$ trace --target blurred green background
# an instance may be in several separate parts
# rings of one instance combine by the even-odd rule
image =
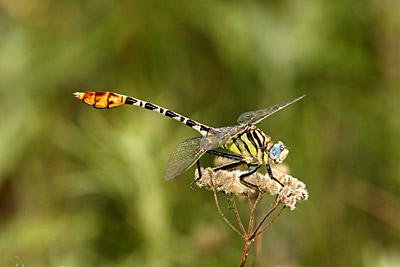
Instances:
[[[199,135],[190,128],[152,112],[128,106],[110,110],[96,110],[72,98],[74,91],[113,91],[153,102],[213,127],[234,125],[241,112],[268,107],[307,93],[306,98],[262,122],[259,127],[274,139],[283,141],[292,149],[286,161],[293,175],[306,183],[311,199],[298,205],[294,212],[286,211],[263,235],[261,266],[400,266],[400,104],[400,0],[327,1],[318,0],[288,1],[180,1],[176,0],[114,1],[0,0],[0,266],[14,266],[18,263],[27,266],[238,266],[244,243],[219,216],[211,193],[205,190],[190,189],[194,168],[178,178],[167,182],[162,177],[171,150],[181,141]],[[212,157],[204,156],[203,164],[212,165]],[[267,196],[263,205],[267,207],[272,198]],[[253,257],[250,253],[248,266],[252,265]]]

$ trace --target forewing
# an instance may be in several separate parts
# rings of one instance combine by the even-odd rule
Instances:
[[[165,172],[165,180],[169,180],[172,179],[188,170],[205,152],[199,150],[202,137],[195,138],[189,139],[177,145],[171,154],[169,159],[167,165]]]
[[[200,147],[200,149],[206,151],[223,146],[225,144],[234,136],[238,134],[243,131],[245,127],[241,125],[236,125],[238,126],[233,126],[223,127],[215,129],[212,131],[207,135],[201,138]]]
[[[305,97],[305,95],[301,96],[287,102],[280,104],[264,109],[253,111],[243,113],[239,116],[238,121],[239,124],[253,124],[253,125],[258,123],[267,117],[282,109],[291,104]]]

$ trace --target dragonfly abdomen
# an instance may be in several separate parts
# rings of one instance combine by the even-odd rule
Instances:
[[[181,115],[177,113],[154,104],[141,100],[128,96],[118,94],[111,92],[78,92],[74,93],[75,97],[96,108],[102,109],[109,108],[107,109],[113,108],[125,104],[132,105],[145,108],[159,113],[166,116],[176,120],[194,129],[199,132],[204,136],[211,131],[212,128],[197,122]]]

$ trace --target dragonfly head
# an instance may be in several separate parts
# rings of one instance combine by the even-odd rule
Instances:
[[[271,147],[269,150],[269,156],[273,163],[275,164],[279,164],[283,162],[287,156],[289,152],[289,151],[285,146],[283,142],[279,141],[275,144],[271,146]]]

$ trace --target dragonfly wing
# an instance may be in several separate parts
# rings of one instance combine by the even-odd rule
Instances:
[[[199,150],[202,137],[198,137],[196,138],[189,139],[177,145],[173,151],[168,161],[165,173],[165,180],[169,180],[172,179],[188,170],[206,151]]]
[[[207,135],[201,138],[200,146],[200,150],[208,151],[209,150],[220,147],[227,143],[232,137],[238,134],[244,130],[246,126],[240,125],[236,125],[238,126],[233,126],[223,127],[215,129],[212,131]]]
[[[222,146],[226,143],[235,135],[242,131],[245,127],[241,125],[234,126],[224,127],[212,130],[209,135],[202,137],[198,137],[186,140],[175,147],[168,161],[165,173],[165,180],[169,180],[174,178],[180,175],[186,171],[205,153],[209,150]]]
[[[264,109],[254,111],[246,112],[240,115],[238,119],[239,124],[256,124],[260,122],[267,117],[282,109],[291,104],[305,97],[305,95],[301,96],[284,103],[280,104]]]

